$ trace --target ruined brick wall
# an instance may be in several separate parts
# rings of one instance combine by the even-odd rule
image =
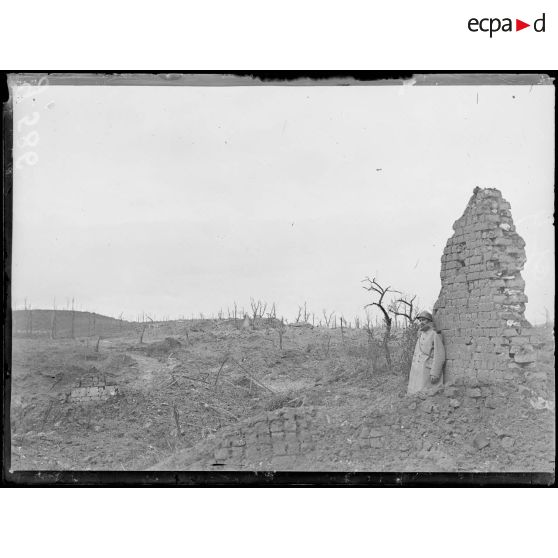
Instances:
[[[100,372],[94,367],[93,367],[76,379],[73,388],[68,392],[63,392],[59,394],[59,400],[63,402],[78,402],[103,401],[119,394],[119,388],[115,385],[109,385],[104,374]]]
[[[235,470],[239,469],[262,470],[285,470],[296,466],[298,460],[313,454],[316,447],[316,441],[313,435],[313,421],[316,416],[316,410],[310,406],[303,408],[287,408],[262,414],[221,430],[216,437],[200,443],[181,455],[173,456],[151,469],[172,470]]]
[[[524,314],[527,298],[524,292],[525,283],[520,274],[526,261],[525,242],[517,233],[512,218],[509,203],[503,199],[499,190],[490,188],[476,188],[463,215],[453,226],[454,234],[448,241],[442,257],[441,276],[442,288],[434,309],[434,318],[437,329],[441,330],[446,345],[447,357],[445,369],[445,382],[451,382],[459,378],[487,381],[506,378],[511,379],[516,371],[534,361],[533,338]]]
[[[256,466],[260,463],[270,462],[271,468],[281,468],[292,463],[294,457],[311,452],[316,446],[311,434],[310,423],[312,414],[307,411],[294,408],[287,408],[280,411],[268,413],[250,421],[245,426],[222,438],[214,448],[213,465],[238,465],[250,463]]]

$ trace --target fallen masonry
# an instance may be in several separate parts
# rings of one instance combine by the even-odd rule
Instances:
[[[433,393],[393,399],[393,404],[380,410],[371,406],[368,410],[334,420],[329,416],[330,410],[323,407],[288,407],[245,419],[218,431],[215,435],[152,466],[150,470],[213,471],[249,470],[254,471],[285,471],[348,470],[387,470],[469,471],[475,455],[484,454],[493,466],[505,467],[514,451],[514,459],[525,459],[535,442],[531,432],[535,430],[548,437],[551,433],[552,410],[546,408],[538,408],[531,404],[540,386],[540,381],[526,383],[523,390],[510,381],[500,380],[472,388],[465,386],[446,386]],[[525,430],[517,425],[521,423],[528,426]],[[549,444],[549,456],[554,453]]]
[[[232,427],[223,428],[215,439],[198,444],[190,453],[190,459],[185,458],[186,463],[182,460],[179,469],[186,465],[190,468],[203,470],[209,468],[216,470],[246,468],[251,469],[280,470],[293,465],[298,456],[307,455],[315,449],[315,441],[312,435],[312,420],[316,415],[315,410],[307,408],[303,409],[288,407],[277,411],[265,413]],[[172,468],[172,463],[165,463],[158,466]]]

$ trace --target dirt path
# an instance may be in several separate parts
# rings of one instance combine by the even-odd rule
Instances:
[[[153,386],[157,379],[161,377],[168,370],[168,366],[160,362],[154,358],[135,353],[136,354],[130,355],[137,365],[137,373],[130,383],[135,387],[142,389],[148,389]]]

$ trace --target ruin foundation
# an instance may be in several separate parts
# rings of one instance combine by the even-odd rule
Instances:
[[[446,349],[445,383],[454,383],[459,379],[487,382],[499,379],[511,379],[536,360],[533,345],[537,341],[524,315],[527,298],[524,292],[525,283],[520,274],[526,261],[525,242],[517,233],[511,216],[510,205],[496,188],[476,188],[463,215],[453,226],[454,234],[448,241],[442,257],[441,276],[442,289],[434,308],[435,325],[442,334]]]
[[[104,401],[119,394],[119,388],[115,385],[109,385],[105,376],[94,367],[75,380],[75,384],[70,392],[64,392],[59,395],[60,402],[77,402],[82,403],[94,401]]]

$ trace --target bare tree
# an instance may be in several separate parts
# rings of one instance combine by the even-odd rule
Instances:
[[[416,294],[411,298],[404,296],[395,300],[390,304],[389,311],[396,316],[404,317],[406,326],[411,325],[415,320],[418,312],[414,304],[416,298]]]
[[[300,322],[303,310],[303,309],[300,305],[298,308],[298,312],[297,316],[295,320],[295,323],[299,323]]]
[[[391,292],[392,293],[399,292],[392,290],[390,286],[384,288],[376,281],[375,276],[372,280],[367,276],[362,282],[368,283],[362,287],[368,291],[378,295],[378,300],[366,305],[365,308],[372,306],[377,306],[382,314],[385,328],[383,339],[383,347],[387,365],[389,370],[392,371],[392,361],[389,346],[390,337],[391,335],[392,319],[389,313],[389,303],[385,299],[386,295]]]
[[[143,340],[144,334],[149,323],[145,322],[145,317],[147,317],[153,324],[153,321],[149,316],[144,313],[143,312],[143,316],[144,322],[143,320],[143,325],[140,336],[139,340],[139,344],[143,344]]]
[[[256,301],[251,298],[250,303],[252,314],[252,329],[256,330],[256,322],[257,318],[261,318],[263,317],[267,307],[267,303],[264,303],[260,300]]]
[[[325,309],[323,309],[323,311],[324,321],[327,328],[329,328],[333,317],[335,313],[336,312],[331,312],[328,317],[328,315]]]
[[[310,314],[307,310],[307,304],[305,300],[304,304],[303,321],[306,323],[308,323],[310,315]]]
[[[275,319],[276,317],[276,306],[275,302],[273,302],[271,308],[267,314],[268,319],[271,320]]]

